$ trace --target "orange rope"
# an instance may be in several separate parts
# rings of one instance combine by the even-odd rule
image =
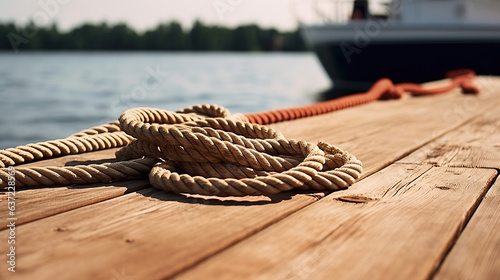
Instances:
[[[410,83],[406,83],[394,84],[389,78],[383,78],[379,80],[365,93],[359,93],[309,105],[273,110],[257,113],[245,114],[246,118],[252,123],[264,125],[289,120],[317,115],[339,110],[371,102],[376,100],[389,99],[401,99],[405,92],[408,92],[415,96],[433,95],[445,93],[460,86],[464,94],[475,94],[479,93],[479,88],[474,84],[475,72],[468,69],[459,69],[450,71],[444,76],[451,80],[449,85],[436,88],[425,88],[418,84]]]

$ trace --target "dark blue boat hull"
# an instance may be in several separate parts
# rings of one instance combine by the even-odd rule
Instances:
[[[459,43],[410,43],[402,44],[392,43],[376,44],[372,43],[362,48],[356,48],[355,44],[332,45],[316,46],[314,49],[325,69],[333,81],[335,89],[350,92],[365,90],[378,79],[385,77],[389,78],[396,83],[405,82],[411,82],[420,83],[442,79],[447,71],[460,68],[470,68],[480,75],[500,75],[500,42],[495,43],[489,42],[461,42]]]

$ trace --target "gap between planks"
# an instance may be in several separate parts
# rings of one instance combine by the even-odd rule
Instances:
[[[439,280],[450,279],[500,279],[500,237],[498,236],[500,231],[500,180],[498,177],[496,182],[490,189],[460,236],[456,244],[451,250],[440,267],[436,274],[435,279]]]

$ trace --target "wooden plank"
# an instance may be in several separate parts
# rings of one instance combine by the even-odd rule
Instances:
[[[418,162],[440,166],[471,167],[475,168],[479,167],[484,168],[500,168],[500,106],[494,106],[486,112],[465,125],[439,138],[421,149],[412,153],[398,162],[403,163],[416,163]]]
[[[474,214],[443,264],[436,276],[437,279],[500,279],[500,263],[498,262],[500,249],[499,223],[500,219],[499,183],[498,179],[494,186],[489,191],[477,210]],[[397,162],[402,163],[415,163],[432,164],[438,166],[449,166],[479,168],[500,168],[500,108],[496,106],[458,129],[446,134]]]
[[[500,279],[500,178],[496,182],[488,192],[469,222],[455,245],[452,249],[439,270],[435,278],[439,280],[444,279]]]
[[[408,166],[395,164],[357,183],[347,191],[334,193],[316,203],[233,246],[191,269],[179,275],[175,279],[329,279],[427,279],[434,271],[469,217],[497,174],[494,170],[433,167],[422,175],[422,169],[411,165],[417,170],[407,171]]]
[[[112,149],[104,150],[87,153],[70,155],[65,156],[56,158],[49,159],[41,161],[37,161],[17,166],[15,166],[16,168],[27,167],[38,167],[55,166],[59,167],[68,166],[73,166],[83,164],[97,164],[112,161],[115,157],[115,152],[121,148],[114,148]]]
[[[19,225],[70,210],[116,197],[120,196],[124,194],[146,188],[150,186],[149,181],[145,180],[131,180],[125,182],[105,184],[96,184],[84,186],[70,186],[23,190],[16,192],[15,199],[17,209],[16,214],[17,219],[16,224]],[[0,209],[7,209],[8,193],[0,194]],[[0,211],[0,220],[6,220],[9,216],[9,211]],[[1,223],[0,229],[5,229],[8,224]]]
[[[297,195],[285,193],[267,197],[248,197],[235,201],[231,198],[220,200],[216,198],[188,197],[158,191],[151,189],[147,189],[36,221],[17,227],[18,245],[17,249],[18,263],[17,272],[13,275],[5,269],[0,270],[0,279],[10,276],[14,279],[110,279],[123,271],[135,279],[159,279],[176,273],[244,238],[320,198],[323,194]],[[0,231],[0,240],[7,240],[8,230]],[[6,246],[0,246],[0,254],[6,256]]]
[[[16,214],[17,219],[16,224],[19,225],[32,221],[70,210],[116,197],[124,194],[142,189],[151,186],[147,180],[131,180],[124,182],[118,182],[106,184],[97,184],[82,186],[67,186],[51,187],[39,189],[30,189],[20,190],[16,192],[15,200],[17,209]],[[108,162],[113,160],[116,149],[95,152],[78,155],[73,155],[25,164],[18,167],[43,166],[59,166]],[[7,200],[8,193],[0,193],[0,209],[7,209]],[[0,220],[6,220],[9,214],[7,211],[0,211]],[[5,229],[8,225],[1,223],[0,229]]]

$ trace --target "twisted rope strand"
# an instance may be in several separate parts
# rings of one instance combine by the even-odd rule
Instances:
[[[105,183],[117,180],[122,180],[126,179],[137,178],[150,171],[153,166],[159,161],[155,158],[145,158],[113,163],[95,164],[64,167],[43,167],[21,168],[16,168],[16,172],[15,176],[16,182],[16,187],[22,188],[25,187],[63,185],[78,184]],[[7,168],[0,168],[0,186],[7,187],[9,175]]]
[[[124,146],[130,143],[132,138],[123,132],[104,132],[102,133],[93,135],[71,136],[68,138],[48,141],[25,145],[14,148],[9,148],[4,150],[0,150],[0,168],[4,168],[7,166],[12,166],[39,160],[57,157],[67,155],[76,154],[107,149]]]
[[[113,121],[108,123],[97,126],[92,127],[81,131],[70,136],[67,138],[74,137],[81,137],[87,135],[93,135],[108,132],[116,132],[121,131],[121,129],[118,121]]]

